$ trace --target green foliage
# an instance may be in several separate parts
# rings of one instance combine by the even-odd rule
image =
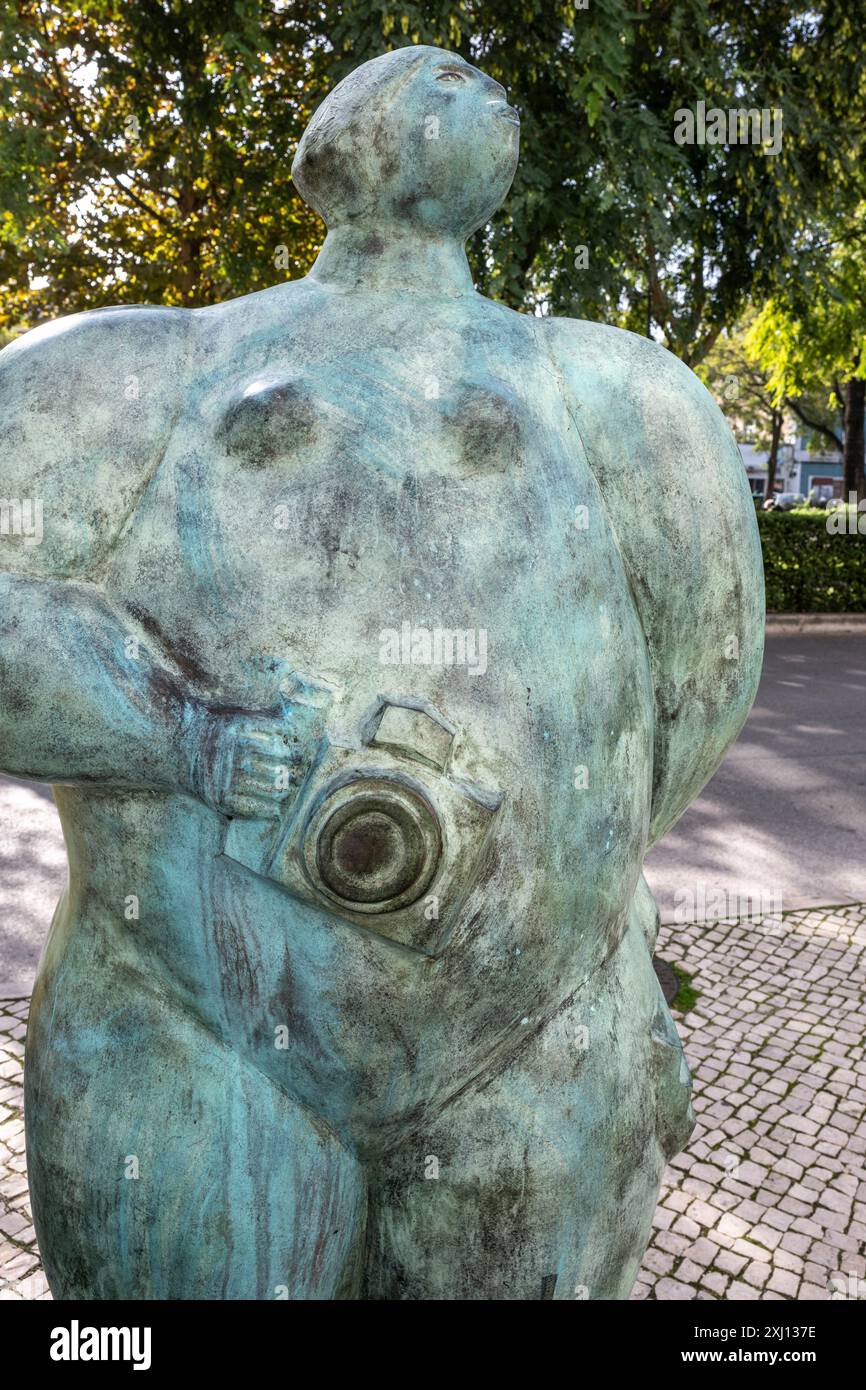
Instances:
[[[307,48],[320,16],[315,4],[293,3],[290,13],[282,5],[251,0],[125,4],[120,0],[91,0],[83,5],[0,0],[0,325],[25,323],[111,303],[201,304],[264,286],[307,269],[319,241],[319,220],[304,207],[292,188],[289,169],[295,145],[311,113],[310,84],[317,54]],[[280,245],[286,246],[285,269],[275,268]]]
[[[522,161],[511,199],[470,247],[478,288],[514,307],[598,319],[656,335],[688,362],[698,363],[753,292],[767,289],[786,271],[787,257],[830,185],[839,185],[861,108],[851,99],[860,57],[836,0],[820,0],[802,13],[776,0],[592,0],[585,8],[572,0],[345,0],[322,7],[313,0],[150,0],[133,6],[120,0],[0,0],[0,324],[13,325],[112,302],[208,303],[306,272],[324,231],[296,195],[288,170],[295,144],[313,109],[348,68],[394,45],[428,42],[454,49],[504,83],[523,114]],[[785,138],[777,157],[749,146],[678,146],[673,139],[675,112],[699,101],[783,109]]]
[[[838,430],[830,420],[841,407],[845,411],[842,443],[845,489],[865,498],[864,439],[866,392],[866,197],[863,174],[866,80],[862,66],[851,68],[847,59],[858,41],[858,28],[850,8],[838,0],[825,6],[823,16],[829,53],[842,57],[847,81],[839,83],[832,63],[824,72],[815,74],[815,90],[823,107],[842,122],[835,140],[846,156],[839,178],[825,181],[816,199],[813,217],[797,231],[791,242],[789,274],[777,278],[748,335],[746,344],[768,375],[768,384],[775,403],[800,396],[793,408],[806,425],[816,426],[823,438],[832,438]],[[816,397],[816,382],[825,388]]]
[[[812,390],[816,379],[843,381],[866,375],[866,204],[862,205],[849,226],[845,241],[828,249],[825,254],[816,257],[809,277],[778,291],[766,302],[747,334],[746,346],[767,371],[769,392],[777,403],[790,395]],[[825,406],[832,399],[828,390]]]
[[[866,611],[866,534],[832,534],[826,529],[832,513],[806,508],[784,512],[775,510],[757,513],[764,560],[767,608],[774,612],[845,612]],[[866,526],[866,514],[860,514]]]
[[[776,434],[780,414],[768,385],[768,374],[757,363],[747,347],[747,335],[753,319],[753,312],[748,310],[741,323],[721,333],[696,372],[712,393],[734,427],[737,438],[746,439],[758,449],[769,450]]]

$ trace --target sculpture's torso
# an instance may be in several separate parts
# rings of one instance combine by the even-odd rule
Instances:
[[[350,732],[379,691],[425,696],[462,729],[456,770],[506,792],[482,889],[467,902],[445,955],[433,962],[304,905],[221,856],[219,819],[186,798],[68,793],[70,835],[100,846],[100,878],[129,884],[143,906],[133,934],[112,905],[102,909],[106,929],[146,972],[154,972],[215,1031],[355,1143],[376,1144],[400,1131],[400,1116],[441,1101],[536,1030],[613,951],[623,930],[646,840],[651,778],[652,706],[645,641],[605,512],[555,366],[545,348],[543,325],[476,297],[341,295],[307,281],[201,314],[193,362],[164,456],[112,552],[104,578],[107,593],[145,616],[183,666],[200,668],[211,693],[254,709],[273,706],[278,675],[266,668],[271,656],[342,691],[333,722]],[[404,625],[486,633],[486,667],[381,664],[382,631]],[[274,1028],[290,1025],[292,1048],[274,1049]]]

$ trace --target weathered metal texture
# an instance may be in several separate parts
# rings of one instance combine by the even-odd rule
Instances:
[[[596,324],[519,315],[474,293],[462,241],[505,197],[517,159],[518,129],[501,88],[451,53],[415,46],[359,67],[317,112],[294,163],[297,184],[330,224],[324,248],[309,277],[209,309],[122,308],[79,315],[27,334],[0,354],[0,493],[44,502],[44,538],[2,537],[2,770],[55,783],[71,870],[38,974],[27,1044],[27,1143],[35,1223],[54,1294],[106,1298],[626,1298],[644,1247],[664,1162],[691,1132],[688,1071],[650,962],[657,914],[640,872],[645,851],[694,797],[742,726],[758,682],[763,634],[762,562],[747,481],[728,427],[697,378],[653,342]],[[467,649],[437,650],[435,628],[469,633]]]

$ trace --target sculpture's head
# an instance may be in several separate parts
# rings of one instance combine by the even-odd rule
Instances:
[[[292,167],[293,180],[304,198],[331,227],[361,221],[371,224],[406,224],[431,233],[467,236],[485,223],[505,198],[516,170],[519,140],[518,114],[507,104],[505,88],[456,55],[432,46],[404,47],[363,64],[340,82],[317,110],[301,140]]]

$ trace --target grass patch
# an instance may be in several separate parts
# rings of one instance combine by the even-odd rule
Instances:
[[[686,1014],[695,1006],[700,995],[699,991],[692,986],[693,977],[675,964],[672,964],[672,968],[677,978],[679,985],[678,990],[670,1005],[671,1009]]]

